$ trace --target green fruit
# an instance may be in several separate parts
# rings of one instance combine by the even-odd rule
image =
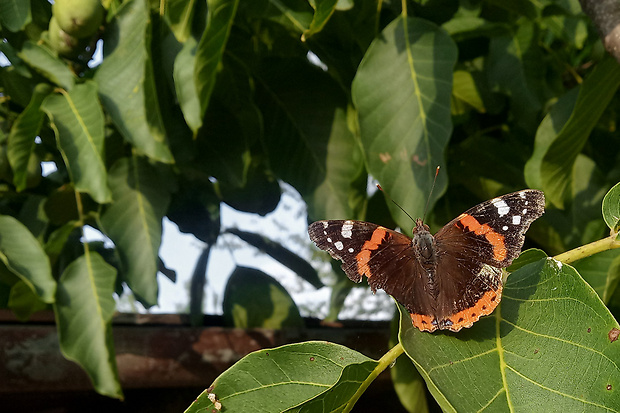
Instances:
[[[49,23],[48,34],[49,46],[61,56],[72,57],[79,55],[80,51],[80,41],[79,39],[68,34],[60,28],[58,22],[53,15]]]
[[[56,0],[52,8],[52,14],[56,19],[60,28],[65,32],[70,35],[80,39],[90,37],[96,33],[103,20],[104,9],[99,0]]]

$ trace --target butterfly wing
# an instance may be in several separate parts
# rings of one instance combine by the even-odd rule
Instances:
[[[524,234],[532,222],[544,213],[545,198],[541,191],[533,190],[523,190],[484,202],[463,213],[445,226],[435,235],[436,249],[439,258],[436,273],[439,293],[437,301],[437,317],[439,327],[457,331],[463,327],[469,327],[483,315],[491,314],[499,303],[503,287],[501,268],[508,267],[519,254],[524,242]]]
[[[411,238],[397,232],[375,224],[360,221],[329,220],[315,222],[310,225],[308,230],[311,240],[321,249],[328,251],[333,258],[342,261],[342,269],[353,282],[360,282],[363,276],[368,277],[368,283],[374,293],[377,289],[382,289],[392,296],[410,311],[419,311],[423,307],[428,308],[431,304],[429,294],[422,294],[428,287],[428,279],[415,258]]]

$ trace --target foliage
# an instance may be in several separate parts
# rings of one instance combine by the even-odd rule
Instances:
[[[411,328],[405,313],[399,328],[399,343],[378,362],[333,344],[304,343],[251,354],[222,375],[188,411],[215,407],[213,399],[227,408],[268,402],[267,411],[348,411],[372,379],[404,352],[415,366],[436,402],[446,411],[529,410],[544,405],[573,410],[619,410],[618,344],[607,339],[620,309],[617,237],[620,190],[615,185],[620,179],[620,141],[616,131],[620,67],[602,52],[601,42],[575,0],[355,2],[351,0],[236,0],[102,1],[107,13],[100,25],[68,34],[52,17],[61,13],[46,0],[0,0],[1,51],[8,64],[0,69],[0,303],[24,319],[37,310],[51,306],[55,310],[62,352],[85,368],[99,393],[121,398],[111,333],[114,293],[126,285],[146,308],[157,303],[161,222],[165,216],[206,244],[194,273],[193,320],[199,320],[208,255],[221,233],[230,233],[285,264],[318,289],[324,283],[306,261],[270,239],[220,226],[219,209],[223,202],[241,211],[264,215],[274,210],[280,200],[280,181],[292,185],[306,201],[309,221],[334,218],[361,219],[408,230],[411,219],[379,193],[368,196],[367,185],[372,177],[412,216],[423,216],[436,165],[442,165],[426,218],[433,231],[479,201],[526,187],[542,189],[550,200],[546,213],[528,231],[528,240],[554,258],[535,252],[523,255],[508,279],[503,302],[493,314],[461,333],[425,334]],[[268,275],[249,268],[237,268],[226,293],[227,320],[245,326],[299,326],[299,312],[285,290]],[[402,364],[398,393],[407,396],[406,406],[423,406],[424,387],[412,367]],[[335,320],[351,284],[337,267],[329,318]],[[111,238],[114,248],[83,241],[82,230],[88,224]],[[251,306],[246,298],[256,291],[271,295],[271,303]],[[104,56],[99,66],[88,66],[98,40]],[[42,177],[41,162],[54,162],[57,172]],[[280,385],[287,397],[273,397]],[[255,379],[266,371],[270,381]]]

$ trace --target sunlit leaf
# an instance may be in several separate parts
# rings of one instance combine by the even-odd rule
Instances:
[[[612,230],[617,230],[620,223],[620,182],[613,187],[609,191],[605,196],[602,203],[602,211],[604,220],[608,227]]]
[[[166,136],[158,101],[150,51],[150,19],[148,6],[144,0],[134,0],[123,3],[113,21],[107,28],[104,40],[104,58],[96,73],[94,78],[98,85],[102,104],[125,139],[133,145],[141,152],[153,159],[162,162],[170,163],[174,160],[167,144]]]
[[[413,216],[421,216],[432,185],[436,167],[444,164],[444,151],[452,131],[450,112],[450,97],[452,90],[452,72],[457,56],[456,45],[444,31],[435,25],[422,19],[399,17],[387,26],[378,38],[373,41],[359,67],[352,86],[353,101],[359,112],[359,125],[369,173],[380,182],[386,192],[400,205]],[[404,228],[409,227],[411,221],[400,209],[390,203],[389,207],[397,223]],[[430,205],[441,196],[447,186],[447,175],[440,172]]]
[[[421,332],[412,326],[408,313],[401,307],[401,342],[427,383],[429,389],[444,411],[535,411],[546,405],[562,411],[611,411],[620,409],[620,400],[612,390],[620,380],[620,370],[616,361],[620,356],[620,348],[609,340],[608,331],[619,326],[596,293],[572,267],[549,258],[531,262],[509,275],[503,291],[502,301],[493,314],[478,321],[472,328],[453,333],[430,334]]]
[[[221,403],[223,411],[238,412],[254,411],[277,412],[337,412],[342,410],[361,383],[376,366],[377,362],[343,346],[326,342],[307,342],[254,352],[245,357],[219,376],[210,388],[204,391],[185,413],[195,413],[209,411],[215,407],[208,397],[211,392]]]
[[[31,66],[52,82],[69,91],[75,83],[75,76],[64,62],[48,48],[30,41],[25,41],[21,50],[18,54],[20,58]]]

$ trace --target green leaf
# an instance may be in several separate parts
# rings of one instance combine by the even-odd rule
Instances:
[[[588,139],[589,135],[620,85],[620,67],[614,58],[609,57],[600,63],[581,85],[578,97],[571,116],[553,141],[544,155],[540,166],[541,180],[541,188],[550,202],[559,208],[563,208],[565,199],[570,192],[573,168],[576,159]]]
[[[193,77],[199,104],[199,115],[198,119],[191,118],[188,124],[195,134],[202,124],[202,118],[207,109],[215,83],[218,69],[222,62],[222,58],[238,6],[239,0],[207,0],[208,9],[207,18],[207,24],[196,49]]]
[[[42,302],[39,298],[25,282],[20,281],[12,286],[9,297],[8,306],[19,320],[24,322],[28,320],[33,313],[46,309],[48,304]]]
[[[609,228],[613,231],[617,231],[620,224],[620,183],[618,183],[608,191],[603,200],[602,205],[602,212],[605,222]]]
[[[158,254],[162,232],[162,220],[170,201],[170,188],[158,172],[143,157],[121,158],[109,171],[109,185],[112,190],[113,203],[106,209],[101,218],[101,224],[104,231],[116,245],[123,268],[122,277],[144,305],[151,306],[157,303],[158,288],[156,279]]]
[[[271,349],[257,351],[248,355],[219,376],[210,388],[203,392],[185,413],[195,413],[209,411],[214,407],[208,397],[211,392],[221,401],[223,411],[236,412],[283,412],[291,410],[295,412],[340,411],[353,393],[376,366],[377,362],[341,345],[325,342],[304,342]],[[308,405],[299,406],[308,401]]]
[[[232,233],[259,250],[267,254],[294,272],[300,277],[318,289],[324,287],[323,283],[320,279],[316,270],[305,260],[298,255],[292,252],[277,242],[271,240],[266,237],[257,234],[239,230],[231,227],[227,232]]]
[[[367,180],[360,146],[349,129],[347,122],[347,108],[346,97],[339,86],[322,70],[308,63],[306,59],[267,59],[255,74],[260,87],[256,104],[263,112],[265,129],[264,146],[269,158],[269,164],[277,177],[294,186],[302,195],[308,206],[308,214],[311,220],[330,218],[352,219],[359,218],[365,201]]]
[[[489,83],[510,97],[512,102],[511,108],[518,124],[528,130],[535,127],[537,120],[536,116],[542,105],[544,88],[544,73],[540,68],[540,62],[543,57],[540,47],[540,29],[532,22],[526,21],[519,25],[515,33],[491,38],[487,67]]]
[[[338,0],[314,0],[309,2],[315,11],[312,20],[308,29],[303,32],[301,39],[304,42],[313,35],[321,31],[335,10]]]
[[[165,17],[178,42],[183,43],[187,41],[190,35],[196,0],[169,0],[166,4],[165,13]]]
[[[620,277],[620,251],[616,249],[601,252],[597,254],[581,259],[574,264],[574,268],[579,272],[586,282],[591,285],[606,305],[616,290]]]
[[[202,124],[201,107],[198,95],[198,92],[194,78],[194,69],[196,62],[196,51],[198,42],[194,37],[190,36],[184,43],[181,49],[175,58],[173,69],[173,75],[176,94],[185,120],[188,125],[195,135]]]
[[[614,390],[620,381],[620,369],[616,361],[620,359],[620,347],[609,341],[608,332],[619,325],[594,291],[573,268],[551,258],[531,262],[508,276],[502,301],[493,314],[478,321],[472,328],[453,333],[427,334],[413,328],[408,314],[401,306],[401,342],[427,383],[429,389],[444,411],[537,411],[543,406],[551,406],[558,411],[616,411],[620,409],[620,400]]]
[[[380,182],[386,192],[407,211],[416,216],[421,216],[432,184],[436,167],[444,164],[444,150],[451,134],[450,99],[452,88],[453,69],[457,55],[456,45],[445,32],[435,25],[422,19],[399,17],[387,26],[378,38],[373,41],[359,67],[352,86],[353,101],[359,112],[359,125],[369,173]],[[397,223],[404,228],[409,228],[411,221],[400,209],[390,203],[390,209]],[[446,189],[447,175],[440,172],[430,207]]]
[[[223,304],[224,319],[226,324],[238,328],[265,328],[278,329],[286,327],[303,327],[303,321],[294,302],[286,290],[276,280],[259,270],[243,267],[237,267],[230,276],[224,293]]]
[[[95,83],[87,80],[85,83],[77,85],[69,92],[63,91],[59,94],[50,95],[43,101],[41,108],[49,117],[57,139],[58,147],[62,155],[76,190],[90,194],[94,200],[100,203],[106,203],[111,201],[111,192],[107,185],[107,177],[106,168],[103,160],[104,152],[104,116],[97,97],[97,88]]]
[[[30,1],[18,0],[0,0],[0,25],[8,30],[12,32],[17,32],[23,29],[26,25],[32,21]]]
[[[44,303],[53,303],[56,290],[56,282],[52,276],[50,264],[48,259],[39,243],[29,230],[13,217],[5,215],[0,215],[0,259],[13,274],[17,275]]]
[[[483,113],[486,112],[486,108],[478,90],[472,73],[464,70],[456,70],[453,75],[453,86],[452,93],[453,97],[452,108],[453,106],[452,113],[461,114],[465,112],[464,110],[455,110],[459,102],[460,104],[464,103],[472,107],[479,112]]]
[[[47,84],[39,84],[35,88],[31,99],[27,107],[20,114],[15,121],[11,129],[8,137],[7,156],[13,171],[13,181],[15,186],[18,191],[22,191],[27,188],[28,166],[35,149],[35,138],[39,132],[44,118],[44,113],[39,110],[43,99],[52,91],[52,87]]]
[[[27,41],[23,43],[22,50],[17,54],[20,58],[52,82],[61,87],[67,90],[71,89],[75,83],[76,78],[67,65],[47,47],[35,43],[31,41]]]
[[[168,146],[158,100],[150,51],[150,19],[148,6],[144,0],[134,0],[123,3],[111,24],[107,26],[104,39],[104,60],[97,70],[94,79],[98,83],[100,98],[104,107],[125,139],[147,156],[160,162],[173,163],[173,158]]]
[[[558,99],[549,112],[540,124],[537,130],[535,139],[534,150],[531,157],[527,162],[525,166],[525,178],[529,187],[534,188],[542,188],[542,184],[541,167],[543,158],[562,129],[570,117],[575,106],[577,100],[579,89],[575,88]]]
[[[115,307],[113,296],[116,270],[104,261],[98,253],[90,252],[86,246],[85,254],[74,261],[65,269],[60,278],[54,308],[58,330],[61,351],[66,358],[79,364],[88,374],[97,392],[110,397],[123,398],[116,366],[111,322]]]

